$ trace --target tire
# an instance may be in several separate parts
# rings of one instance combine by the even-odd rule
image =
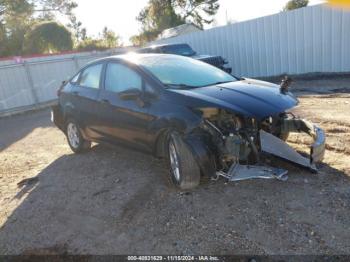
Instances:
[[[74,153],[81,153],[87,150],[91,147],[91,142],[84,139],[80,131],[79,126],[75,120],[71,119],[69,119],[66,123],[66,127],[65,129],[68,142],[69,145],[71,149]]]
[[[193,189],[199,185],[200,181],[200,170],[195,158],[188,145],[185,143],[177,132],[171,132],[168,137],[167,146],[168,164],[170,168],[170,174],[173,184],[177,187],[182,190],[189,190]]]

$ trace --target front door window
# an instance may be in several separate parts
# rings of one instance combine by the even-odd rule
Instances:
[[[124,65],[120,64],[113,63],[109,63],[106,70],[105,87],[106,90],[118,93],[131,89],[137,89],[142,90],[142,79],[140,75],[138,73]]]

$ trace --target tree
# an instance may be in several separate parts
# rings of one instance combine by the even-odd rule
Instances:
[[[131,37],[130,38],[131,43],[136,46],[141,46],[148,42],[152,41],[153,40],[158,36],[159,32],[157,31],[145,31],[139,34],[140,35],[135,35]]]
[[[26,0],[31,3],[33,7],[33,12],[40,13],[41,13],[41,15],[53,14],[57,13],[68,16],[72,14],[72,10],[77,7],[77,5],[75,1],[71,0]],[[15,0],[18,1],[22,1],[20,0]]]
[[[70,15],[73,9],[77,7],[77,5],[74,1],[70,0],[0,0],[0,22],[4,16],[24,15],[30,16],[36,13],[40,16],[46,15],[50,13],[59,13],[63,15]]]
[[[29,6],[20,6],[22,5],[15,6],[10,5],[6,7],[2,6],[2,11],[6,9],[6,13],[0,16],[1,34],[0,39],[1,39],[0,46],[0,56],[18,55],[22,54],[22,51],[24,39],[24,35],[26,34],[32,23],[32,19],[30,19],[28,14],[31,12]]]
[[[75,48],[76,50],[83,51],[91,51],[104,50],[107,48],[104,48],[102,44],[100,39],[93,39],[92,37],[88,37],[82,41],[78,42]]]
[[[173,4],[176,11],[177,9],[181,18],[196,25],[201,28],[203,28],[204,24],[210,24],[213,22],[213,18],[217,12],[220,6],[217,0],[173,0]]]
[[[150,0],[148,4],[140,13],[136,19],[142,24],[142,29],[145,31],[161,31],[170,27],[176,26],[184,23],[186,21],[179,16],[181,15],[176,14],[173,4],[174,0]]]
[[[71,0],[0,0],[0,56],[19,55],[23,54],[24,50],[23,44],[25,39],[24,38],[39,22],[43,22],[45,19],[54,20],[56,14],[67,15],[71,15],[73,9],[77,6],[75,2]]]
[[[165,29],[180,25],[186,22],[179,16],[181,15],[176,14],[175,10],[173,6],[173,0],[149,0],[148,5],[141,11],[136,19],[142,24],[141,34],[131,37],[130,40],[133,44],[137,45],[141,45],[149,41],[153,40]]]
[[[7,39],[8,41],[7,37],[6,30],[3,24],[0,24],[0,55],[6,53],[6,47],[8,46]]]
[[[106,27],[104,27],[103,32],[99,34],[99,38],[87,37],[85,39],[78,42],[76,48],[77,50],[84,51],[104,50],[108,49],[115,48],[121,45],[120,41],[120,37]]]
[[[52,53],[61,51],[72,50],[73,44],[72,37],[70,31],[65,28],[64,26],[59,24],[55,22],[45,22],[37,25],[26,35],[24,47],[25,53]]]
[[[139,35],[131,37],[130,40],[135,44],[142,44],[148,41],[154,40],[157,36],[160,33],[165,29],[173,27],[186,23],[192,23],[201,28],[203,28],[204,24],[209,24],[213,22],[213,17],[217,12],[219,8],[218,0],[149,0],[147,5],[138,15],[137,19],[141,24],[141,32]]]
[[[300,8],[305,7],[309,4],[309,0],[291,0],[288,2],[287,3],[283,9],[283,11],[288,11]]]
[[[104,44],[105,47],[109,49],[111,48],[115,48],[120,45],[119,40],[120,42],[120,37],[117,35],[111,30],[110,30],[106,27],[104,27],[102,34],[102,40]]]
[[[18,23],[19,22],[25,20],[26,20],[30,17],[33,12],[33,6],[28,1],[24,0],[0,0],[0,23],[3,27],[7,27],[8,21],[8,20],[12,20],[19,19]]]
[[[77,19],[75,15],[70,15],[69,20],[70,18],[70,22],[68,25],[69,28],[73,31],[74,37],[75,42],[77,43],[80,41],[84,41],[87,37],[87,33],[86,28],[82,27],[82,23],[79,21]]]

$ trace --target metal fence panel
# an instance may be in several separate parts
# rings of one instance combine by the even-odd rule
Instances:
[[[91,61],[99,58],[129,51],[129,49],[120,48],[122,49],[109,50],[104,52],[79,53],[48,56],[43,56],[23,59],[25,61],[5,60],[0,62],[0,113],[16,110],[23,107],[32,106],[50,101],[56,99],[56,91],[63,80],[67,80],[76,72],[87,63]]]
[[[33,85],[36,92],[39,104],[41,103],[55,99],[57,97],[56,92],[62,81],[68,79],[77,71],[73,60],[65,60],[61,61],[46,63],[40,63],[29,65],[28,66],[33,79]]]
[[[0,112],[8,109],[13,108],[30,105],[36,103],[32,93],[31,87],[28,80],[26,70],[23,64],[15,67],[4,68],[0,70]]]
[[[179,43],[184,42],[190,44],[197,52],[217,55],[221,55],[227,59],[232,67],[234,75],[255,77],[264,76],[273,76],[286,73],[291,74],[300,74],[318,72],[350,72],[350,10],[334,9],[324,5],[316,5],[308,7],[251,20],[184,35],[172,38],[156,41],[150,44],[173,43]]]

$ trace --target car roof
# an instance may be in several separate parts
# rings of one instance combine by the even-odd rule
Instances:
[[[97,62],[100,62],[114,60],[123,60],[134,64],[138,64],[137,61],[138,58],[150,57],[157,58],[183,58],[182,56],[171,54],[167,54],[149,53],[145,54],[141,53],[142,54],[138,53],[131,52],[131,53],[124,54],[111,56],[98,59],[94,60],[87,64],[88,65],[93,64]]]

